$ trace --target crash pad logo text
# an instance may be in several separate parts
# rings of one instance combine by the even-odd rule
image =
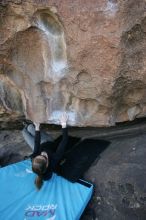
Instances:
[[[28,217],[52,217],[54,216],[55,218],[55,213],[57,206],[57,204],[49,204],[47,205],[29,205],[25,210],[25,216]]]

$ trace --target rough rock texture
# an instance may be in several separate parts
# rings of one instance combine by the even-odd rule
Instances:
[[[6,119],[9,120],[16,119],[24,115],[27,119],[47,123],[54,123],[58,124],[58,119],[62,111],[66,110],[69,115],[69,124],[79,126],[108,126],[113,125],[117,122],[131,120],[137,117],[143,117],[146,113],[146,33],[146,0],[137,1],[133,0],[97,0],[85,1],[74,0],[26,0],[22,1],[6,0],[1,0],[0,5],[0,97],[0,113],[1,121]]]
[[[86,213],[87,217],[87,220],[93,219],[104,220],[110,220],[108,219],[117,220],[146,220],[146,184],[145,186],[146,178],[146,162],[145,158],[146,154],[145,142],[146,138],[146,134],[143,135],[127,137],[119,137],[112,141],[111,145],[103,153],[97,163],[90,168],[86,174],[86,178],[94,183],[95,187],[95,191],[94,196],[89,208],[90,212]],[[92,217],[88,215],[92,212]]]

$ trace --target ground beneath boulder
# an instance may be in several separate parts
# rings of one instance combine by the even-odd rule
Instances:
[[[81,219],[84,220],[110,220],[108,219],[117,220],[146,220],[146,162],[146,123],[141,123],[137,125],[127,126],[121,129],[110,129],[106,133],[106,129],[101,132],[90,132],[95,138],[100,136],[111,141],[110,145],[92,165],[85,175],[85,179],[93,183],[95,187],[93,198],[85,211]],[[10,131],[6,130],[4,131],[0,131],[0,165],[2,166],[22,160],[24,156],[30,154],[31,150],[25,142],[20,131],[16,130]],[[81,130],[77,134],[83,137],[86,132]],[[52,131],[52,135],[56,136],[60,133],[57,131]],[[76,134],[76,130],[71,130],[70,133],[74,135]]]

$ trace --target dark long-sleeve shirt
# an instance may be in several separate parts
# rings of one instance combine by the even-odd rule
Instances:
[[[43,176],[43,179],[46,180],[50,179],[52,175],[52,172],[55,171],[55,168],[57,164],[58,164],[62,157],[65,150],[66,144],[67,146],[68,138],[68,130],[67,128],[63,128],[62,130],[63,134],[62,139],[58,146],[56,151],[54,153],[54,149],[55,147],[54,142],[48,142],[41,144],[40,143],[40,139],[41,139],[40,135],[40,131],[35,131],[35,142],[33,155],[36,156],[41,154],[41,152],[46,152],[48,156],[49,160],[49,165],[46,172]]]

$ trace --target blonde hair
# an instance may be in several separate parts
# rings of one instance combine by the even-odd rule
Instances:
[[[37,176],[35,180],[35,184],[37,189],[40,190],[43,184],[43,175],[46,171],[47,167],[47,161],[40,157],[41,156],[35,156],[37,157],[33,158],[32,163],[32,168],[33,172],[37,174]]]
[[[40,190],[43,184],[43,180],[42,176],[37,176],[35,179],[35,184],[37,189]]]

